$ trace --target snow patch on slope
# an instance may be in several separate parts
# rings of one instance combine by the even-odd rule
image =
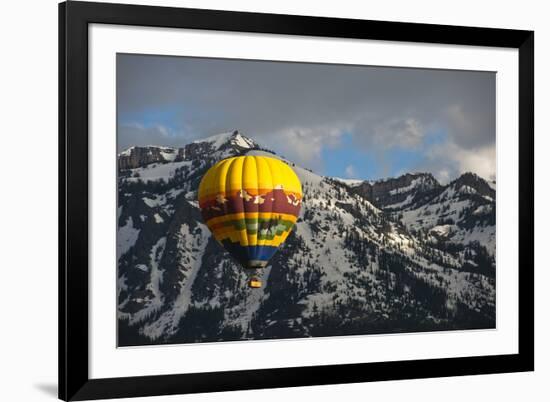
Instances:
[[[187,224],[183,224],[180,228],[179,233],[178,249],[188,258],[187,262],[179,267],[180,271],[184,273],[184,278],[180,283],[180,291],[179,295],[174,303],[174,308],[166,312],[158,319],[143,328],[143,333],[152,339],[156,339],[164,335],[171,335],[176,331],[180,320],[187,311],[191,303],[191,298],[192,294],[191,289],[201,265],[202,259],[210,234],[208,228],[203,224],[199,224],[192,232]]]
[[[332,179],[347,185],[351,187],[355,187],[363,183],[364,181],[365,180],[353,179],[349,179],[336,177],[332,177]]]
[[[117,234],[117,262],[121,256],[127,252],[135,243],[137,240],[141,229],[134,228],[133,223],[132,217],[129,217],[125,225],[119,228]]]
[[[175,176],[177,170],[186,166],[191,166],[191,161],[179,161],[181,162],[163,163],[154,163],[143,167],[132,169],[130,171],[130,177],[124,179],[130,182],[136,182],[140,180],[145,182],[163,180],[168,181]],[[173,158],[177,157],[174,153]]]

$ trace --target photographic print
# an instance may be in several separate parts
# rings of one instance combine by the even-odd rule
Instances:
[[[494,329],[496,325],[496,126],[495,73],[491,72],[125,54],[117,54],[117,268],[117,346],[129,346],[459,330]]]

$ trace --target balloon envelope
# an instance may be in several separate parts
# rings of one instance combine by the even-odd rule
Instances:
[[[249,268],[264,268],[281,244],[285,241],[297,219],[302,201],[302,191],[301,184],[296,174],[286,163],[274,158],[263,156],[240,156],[222,160],[208,170],[202,179],[199,188],[199,203],[204,220],[218,242],[243,266]]]

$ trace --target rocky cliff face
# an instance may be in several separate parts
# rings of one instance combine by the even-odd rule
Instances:
[[[420,204],[425,202],[437,195],[443,188],[432,175],[428,173],[408,173],[398,177],[372,182],[365,181],[358,185],[352,187],[353,191],[365,198],[380,208],[386,210],[398,210]]]
[[[303,183],[304,198],[300,218],[285,244],[262,273],[263,286],[259,289],[247,288],[245,273],[215,241],[201,219],[196,198],[198,183],[207,169],[219,160],[230,156],[248,154],[269,154],[255,142],[237,132],[216,136],[175,149],[157,148],[163,159],[136,158],[132,164],[120,161],[128,156],[125,151],[119,158],[119,210],[117,238],[119,345],[194,342],[246,339],[262,339],[451,329],[490,328],[495,324],[495,262],[494,258],[495,200],[490,184],[474,175],[466,175],[443,187],[429,174],[411,174],[358,187],[351,186],[291,164]],[[171,161],[162,154],[175,155]]]
[[[162,163],[174,161],[178,153],[177,149],[162,147],[156,147],[152,146],[144,147],[139,147],[132,147],[126,150],[118,156],[118,162],[119,170],[124,170],[133,169],[153,163]]]

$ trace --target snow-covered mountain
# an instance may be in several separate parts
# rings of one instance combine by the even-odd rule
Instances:
[[[303,182],[304,197],[301,215],[291,235],[262,274],[262,289],[247,288],[245,273],[214,240],[200,217],[196,191],[202,175],[218,160],[234,155],[257,154],[277,155],[236,131],[215,136],[177,148],[157,147],[133,147],[119,154],[119,192],[117,253],[118,257],[119,345],[281,338],[453,329],[490,328],[495,327],[495,193],[492,185],[472,174],[465,174],[445,187],[429,174],[412,174],[377,182],[353,182],[320,176],[287,160]]]

